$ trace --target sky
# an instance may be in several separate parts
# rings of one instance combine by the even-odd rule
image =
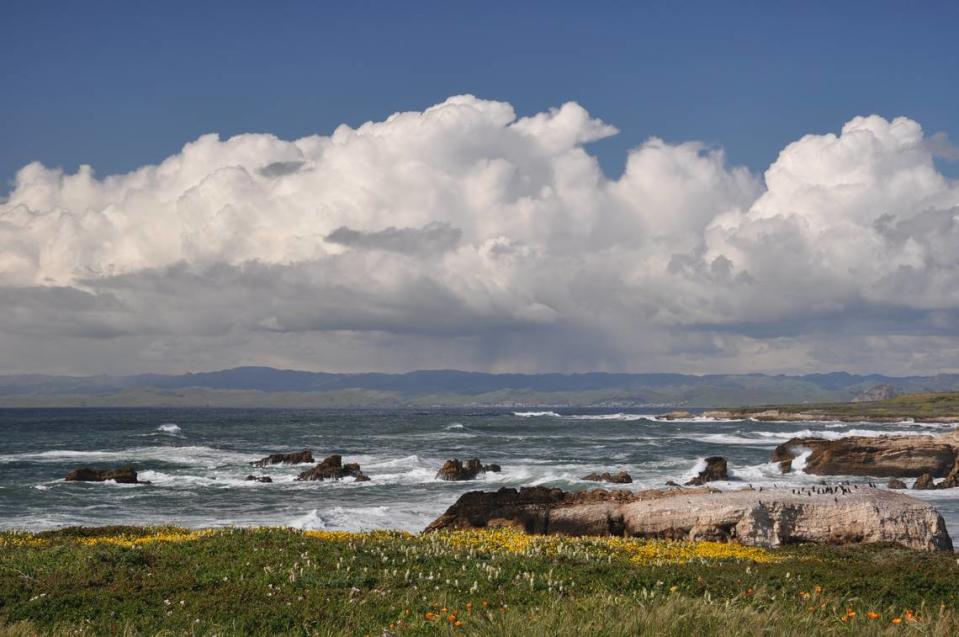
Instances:
[[[7,3],[0,15],[0,373],[87,373],[183,372],[252,364],[334,371],[452,368],[495,371],[874,372],[905,374],[959,371],[959,151],[950,138],[959,138],[959,6],[954,3],[595,3],[256,3]]]

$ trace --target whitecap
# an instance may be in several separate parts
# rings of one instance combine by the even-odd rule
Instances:
[[[177,424],[173,423],[165,423],[158,426],[157,429],[159,431],[170,434],[178,434],[182,432],[182,430]]]
[[[336,506],[325,509],[313,509],[306,513],[289,519],[285,524],[290,527],[307,530],[335,530],[364,531],[385,528],[414,531],[420,530],[445,507],[441,504],[428,507],[412,504],[393,506],[384,506],[350,507]]]
[[[833,431],[804,429],[799,431],[787,432],[755,431],[751,433],[769,439],[780,439],[784,441],[794,437],[799,438],[819,438],[829,440],[836,440],[849,437],[876,437],[885,436],[892,437],[915,436],[935,436],[933,432],[923,432],[900,430],[851,429],[844,431]]]
[[[687,435],[681,437],[709,444],[726,445],[741,445],[754,446],[762,448],[773,446],[777,440],[772,440],[760,438],[753,438],[740,435],[718,433],[720,434],[709,434],[693,438]],[[786,436],[779,435],[783,443],[792,436],[791,434]]]
[[[91,451],[69,450],[56,450],[0,455],[0,462],[15,462],[26,461],[59,463],[71,461],[82,462],[93,462],[97,461],[110,462],[128,462],[155,461],[185,465],[200,465],[209,468],[233,464],[243,464],[259,459],[258,455],[249,454],[202,446],[156,446],[131,448],[115,451],[97,450]]]
[[[633,421],[645,419],[650,420],[654,420],[656,416],[641,414],[613,413],[615,414],[589,414],[564,416],[563,418],[574,420],[618,421]]]
[[[527,412],[513,412],[513,415],[517,417],[529,418],[530,417],[548,417],[561,418],[562,416],[556,412],[550,411],[529,411]]]
[[[804,450],[792,460],[791,465],[792,471],[796,473],[804,474],[807,460],[811,454],[811,450]]]
[[[705,457],[699,457],[691,469],[686,472],[683,476],[683,483],[696,477],[707,468],[707,465]]]

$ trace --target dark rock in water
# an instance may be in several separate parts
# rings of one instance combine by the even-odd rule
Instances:
[[[887,484],[887,488],[892,489],[908,489],[906,483],[899,479],[894,478],[889,480]]]
[[[728,479],[728,470],[726,458],[717,456],[705,458],[706,467],[695,477],[684,484],[687,486],[701,486],[710,481],[724,480]]]
[[[354,481],[357,482],[361,482],[370,481],[371,479],[367,476],[361,472],[359,472],[354,475]]]
[[[290,453],[282,453],[272,454],[258,461],[252,462],[251,465],[255,467],[263,467],[278,464],[290,464],[311,463],[315,461],[311,451],[307,450]]]
[[[680,487],[683,485],[680,485],[674,481],[672,480],[667,480],[665,484],[668,486],[673,487]]]
[[[918,477],[912,487],[915,490],[930,490],[936,488],[934,482],[932,475],[928,473],[925,473]]]
[[[665,413],[660,415],[659,418],[670,421],[675,420],[683,420],[688,419],[692,417],[692,413],[688,411],[684,410],[678,410]]]
[[[775,448],[771,458],[773,462],[789,463],[806,449],[810,452],[805,462],[804,471],[809,474],[828,475],[852,475],[890,477],[917,477],[925,473],[935,476],[945,476],[956,462],[956,450],[947,439],[930,436],[872,437],[855,436],[831,440],[809,437],[791,439]]]
[[[295,480],[302,481],[339,480],[345,477],[353,477],[358,481],[366,481],[370,479],[363,474],[359,464],[355,463],[342,464],[342,456],[336,454],[328,457],[312,468],[302,472],[298,476]]]
[[[484,466],[478,458],[471,458],[464,464],[458,459],[447,460],[438,472],[435,478],[450,481],[468,480],[475,479],[480,473],[501,471],[500,466],[496,464],[486,465]]]
[[[623,484],[632,483],[632,478],[626,471],[620,471],[619,472],[612,474],[608,472],[598,473],[592,473],[582,477],[581,479],[591,481],[615,483],[616,484]]]
[[[130,467],[115,469],[103,469],[81,468],[72,471],[67,474],[65,478],[66,481],[89,481],[100,482],[112,480],[118,483],[131,484],[148,484],[143,482],[138,482],[137,472]]]
[[[803,543],[846,544],[893,542],[913,549],[951,551],[952,544],[942,518],[931,505],[903,494],[865,487],[842,494],[805,492],[801,494],[785,489],[718,491],[709,487],[642,491],[600,490],[573,493],[542,487],[518,489],[503,488],[495,492],[467,492],[425,529],[428,533],[447,529],[510,528],[530,534],[584,535],[737,542],[746,545],[772,547]]]
[[[273,481],[271,477],[267,476],[261,476],[249,475],[244,479],[247,481],[254,481],[262,483],[272,483]]]

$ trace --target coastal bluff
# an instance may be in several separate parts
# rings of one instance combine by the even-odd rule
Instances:
[[[892,542],[913,549],[932,551],[952,551],[952,543],[941,515],[929,504],[900,493],[864,487],[851,490],[801,489],[743,490],[722,492],[707,488],[636,491],[596,490],[570,493],[541,486],[521,489],[503,488],[494,492],[468,491],[426,528],[424,532],[495,527],[513,528],[531,534],[556,534],[576,536],[618,536],[662,539],[723,541],[770,548],[803,542],[834,545]]]

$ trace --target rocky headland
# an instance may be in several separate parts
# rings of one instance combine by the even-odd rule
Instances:
[[[880,386],[859,396],[860,402],[745,407],[705,411],[702,415],[706,417],[726,420],[745,419],[782,422],[811,421],[868,422],[885,423],[907,421],[933,423],[959,423],[959,392],[917,393],[891,396],[889,389]]]
[[[952,550],[952,543],[940,514],[928,504],[905,494],[865,487],[843,488],[744,490],[721,492],[709,488],[687,489],[666,489],[634,492],[597,490],[573,493],[541,487],[519,489],[505,488],[495,492],[474,491],[464,494],[449,509],[426,528],[426,532],[454,529],[506,527],[532,534],[588,535],[735,542],[751,546],[774,547],[798,543],[847,544],[889,542],[920,550],[935,551]]]

